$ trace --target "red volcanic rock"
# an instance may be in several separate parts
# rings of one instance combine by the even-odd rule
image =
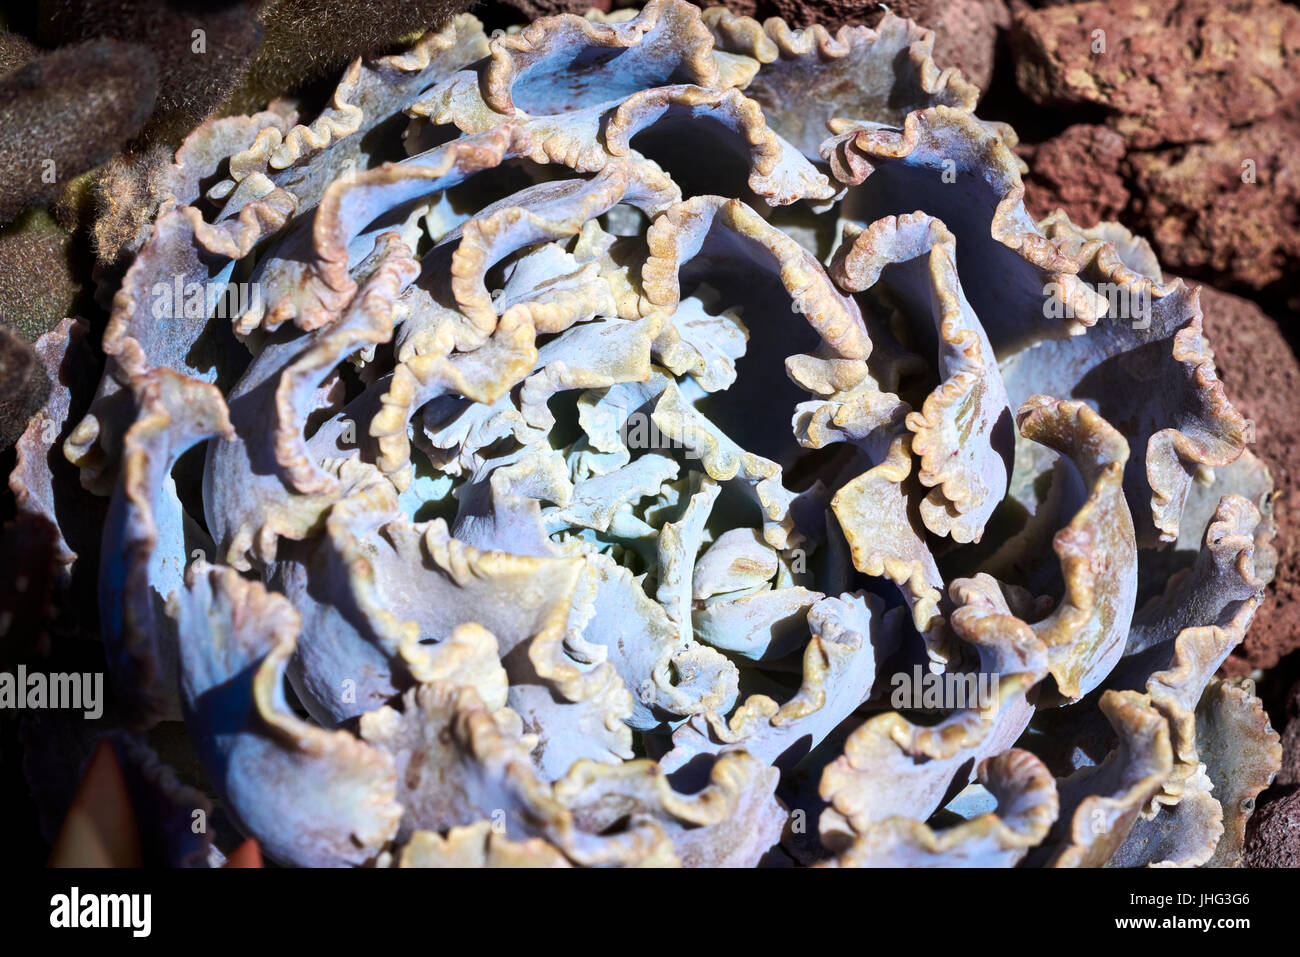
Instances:
[[[934,59],[941,68],[957,67],[965,78],[983,90],[987,88],[992,76],[998,28],[1009,28],[1011,15],[1005,0],[901,0],[887,5],[894,14],[911,19],[935,32]],[[700,7],[725,6],[736,14],[763,20],[769,17],[780,17],[792,26],[801,27],[819,23],[833,31],[845,24],[875,26],[885,14],[877,0],[717,0],[694,0]],[[474,12],[482,16],[487,10],[493,23],[499,20],[502,10],[514,15],[513,19],[523,23],[544,16],[564,13],[583,14],[593,7],[607,12],[611,7],[640,6],[640,2],[630,3],[619,0],[495,0],[475,7]]]
[[[1272,0],[1111,0],[1019,12],[1012,26],[1011,41],[1017,55],[1016,76],[1022,91],[1041,104],[1096,104],[1115,114],[1110,121],[1131,145],[1141,148],[1221,138],[1229,128],[1268,117],[1300,96],[1300,11]]]
[[[1010,13],[1004,0],[900,0],[887,5],[894,14],[911,19],[937,33],[933,59],[942,68],[957,67],[965,78],[983,90],[987,89],[992,76],[997,30],[1010,26]],[[820,23],[833,31],[843,24],[863,24],[874,27],[884,15],[881,5],[873,0],[728,0],[721,4],[704,0],[702,6],[724,5],[737,14],[763,19],[774,16],[783,18],[794,27]]]
[[[1283,758],[1281,767],[1274,782],[1274,787],[1281,788],[1300,787],[1300,681],[1292,687],[1288,700],[1286,712],[1289,718],[1282,735]]]
[[[49,380],[31,346],[5,324],[0,324],[0,450],[8,449],[25,430],[30,419],[43,405],[50,389]]]
[[[1130,154],[1129,161],[1138,198],[1130,225],[1151,238],[1162,263],[1172,270],[1214,274],[1258,289],[1293,272],[1300,263],[1300,108],[1245,127],[1216,142]]]
[[[997,31],[1010,27],[1010,12],[1002,0],[955,0],[948,2],[930,0],[917,3],[916,14],[908,14],[919,23],[936,32],[934,56],[939,67],[958,67],[967,79],[983,91],[989,87],[993,73]],[[900,12],[897,6],[890,6],[896,13]]]
[[[1025,203],[1031,214],[1039,219],[1058,208],[1065,209],[1073,223],[1087,227],[1105,220],[1115,220],[1128,203],[1130,196],[1120,171],[1126,150],[1122,137],[1109,127],[1080,125],[1070,127],[1053,139],[1035,146],[1023,146],[1020,151],[1031,168],[1025,179]]]
[[[1300,363],[1273,321],[1252,302],[1202,286],[1201,297],[1206,334],[1214,346],[1219,375],[1235,405],[1255,421],[1257,443],[1252,450],[1269,465],[1278,494],[1274,502],[1278,559],[1276,574],[1246,638],[1225,663],[1225,669],[1234,676],[1273,666],[1284,655],[1300,646],[1300,419],[1295,412],[1295,396],[1300,393]]]
[[[1300,867],[1300,788],[1261,806],[1250,819],[1243,865],[1248,867],[1289,868]]]

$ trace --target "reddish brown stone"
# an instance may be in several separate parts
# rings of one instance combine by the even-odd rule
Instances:
[[[1172,270],[1214,275],[1259,289],[1283,277],[1300,266],[1300,109],[1239,129],[1218,142],[1130,154],[1128,160],[1139,200],[1134,205],[1132,226],[1152,239],[1161,263]]]
[[[1017,55],[1016,76],[1022,91],[1041,104],[1096,104],[1114,113],[1111,123],[1136,148],[1221,138],[1231,127],[1268,117],[1300,96],[1300,10],[1270,0],[1111,0],[1020,12],[1013,23],[1011,37]]]
[[[1297,821],[1295,800],[1300,796],[1300,681],[1291,688],[1284,705],[1281,766],[1271,785],[1258,799],[1255,817],[1248,825],[1243,865],[1256,867],[1297,866],[1297,853],[1300,849],[1300,842],[1296,841],[1294,828]],[[1288,840],[1287,830],[1292,831]]]
[[[39,49],[27,39],[19,34],[0,30],[0,75],[6,74],[19,67],[40,54]]]
[[[1300,867],[1300,790],[1294,790],[1260,806],[1249,821],[1246,846],[1242,865],[1249,867]]]
[[[1257,443],[1253,451],[1268,463],[1279,494],[1274,502],[1277,533],[1274,544],[1279,554],[1276,574],[1244,642],[1225,663],[1225,670],[1235,675],[1273,666],[1284,655],[1300,646],[1300,418],[1295,411],[1295,397],[1300,394],[1300,363],[1279,331],[1277,324],[1249,301],[1202,286],[1201,297],[1206,333],[1213,347],[1219,373],[1235,406],[1255,421]]]
[[[31,346],[5,324],[0,324],[0,450],[9,449],[26,428],[31,417],[43,406],[50,389],[49,379]]]
[[[1053,139],[1036,146],[1025,146],[1020,150],[1030,167],[1030,172],[1025,178],[1025,202],[1030,214],[1040,219],[1059,207],[1064,209],[1075,224],[1087,227],[1104,220],[1115,220],[1128,203],[1130,195],[1119,171],[1126,152],[1124,141],[1116,132],[1104,126],[1075,125]]]
[[[1010,26],[1010,13],[1006,0],[901,0],[889,4],[889,9],[898,16],[906,17],[936,32],[934,58],[941,68],[956,67],[981,90],[986,89],[992,77],[997,32]],[[725,6],[735,14],[757,18],[779,17],[796,28],[819,23],[833,31],[845,24],[875,26],[885,14],[879,3],[871,0],[694,0],[700,7]],[[492,23],[517,21],[522,24],[538,17],[564,13],[583,14],[592,7],[607,11],[613,8],[642,5],[642,0],[494,0],[475,6],[474,12]]]
[[[901,0],[887,5],[894,14],[911,19],[935,32],[934,60],[942,68],[955,67],[962,71],[964,77],[982,90],[987,89],[992,76],[997,32],[1010,26],[1010,14],[1005,0]],[[725,5],[735,13],[762,19],[773,16],[780,17],[793,26],[801,27],[819,23],[833,30],[844,24],[876,25],[884,15],[881,5],[873,0],[737,0],[703,0],[702,6]]]
[[[1286,712],[1289,719],[1282,734],[1283,757],[1281,767],[1272,786],[1279,789],[1300,787],[1300,681],[1290,691]]]

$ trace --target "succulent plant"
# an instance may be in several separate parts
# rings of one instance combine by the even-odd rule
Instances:
[[[85,332],[66,322],[42,341],[59,429],[28,428],[12,481],[22,510],[68,522],[49,464],[60,447],[89,491],[110,497],[99,576],[101,622],[120,718],[137,731],[181,721],[222,808],[273,860],[294,865],[605,864],[1074,865],[1237,862],[1251,802],[1277,769],[1280,748],[1249,682],[1213,678],[1248,626],[1272,570],[1270,479],[1216,376],[1195,289],[1164,278],[1147,245],[1113,224],[1080,230],[1059,214],[1037,223],[1026,214],[1013,130],[975,117],[976,89],[931,61],[932,34],[889,15],[876,28],[794,29],[671,0],[652,0],[641,10],[556,16],[489,38],[468,14],[401,54],[351,66],[326,109],[308,125],[282,110],[206,121],[161,175],[166,197],[118,290],[103,345],[109,364],[87,415],[74,420],[61,353]]]

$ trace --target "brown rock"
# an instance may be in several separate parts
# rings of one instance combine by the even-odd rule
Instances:
[[[1004,0],[899,0],[888,5],[893,14],[911,19],[935,32],[934,60],[942,68],[955,67],[961,70],[965,78],[984,91],[992,78],[997,32],[1010,26],[1010,12]],[[737,14],[763,19],[775,15],[798,27],[819,23],[833,30],[844,24],[863,24],[874,27],[884,15],[881,5],[873,0],[737,0],[725,0],[723,4]],[[721,5],[715,0],[703,0],[702,6]]]
[[[1043,144],[1022,147],[1021,152],[1030,166],[1030,172],[1025,178],[1025,203],[1032,216],[1041,218],[1058,208],[1064,208],[1073,223],[1087,228],[1105,220],[1115,220],[1128,203],[1130,195],[1119,171],[1126,152],[1123,137],[1106,126],[1075,125]]]
[[[1130,154],[1128,160],[1138,196],[1131,225],[1151,238],[1162,263],[1170,269],[1220,277],[1259,289],[1283,277],[1300,266],[1300,109],[1294,109],[1236,131],[1218,142]]]
[[[1278,494],[1274,502],[1278,561],[1275,578],[1245,639],[1225,663],[1225,671],[1238,676],[1256,669],[1272,667],[1282,656],[1300,646],[1300,421],[1293,404],[1300,391],[1300,363],[1273,321],[1252,302],[1203,286],[1200,295],[1207,335],[1213,347],[1219,374],[1234,405],[1255,421],[1257,443],[1253,451],[1269,464]]]
[[[268,101],[314,80],[337,76],[356,56],[368,57],[405,48],[413,35],[425,30],[442,28],[455,14],[477,6],[469,0],[373,0],[364,4],[349,0],[267,0],[258,8],[257,18],[264,32],[262,43],[255,51],[238,86],[222,106],[223,111],[237,110],[250,113],[262,109]]]
[[[26,209],[48,206],[74,177],[86,172],[115,154],[142,129],[149,117],[157,92],[157,69],[152,52],[139,44],[95,39],[38,56],[0,79],[0,195],[0,223],[11,223]]]
[[[22,35],[0,29],[0,75],[5,75],[39,55],[39,49]]]
[[[1282,735],[1283,758],[1281,767],[1272,786],[1281,789],[1300,787],[1300,682],[1297,682],[1291,690],[1287,704],[1287,714],[1289,718]]]
[[[1300,96],[1300,10],[1270,0],[1111,0],[1020,12],[1012,25],[1011,40],[1017,55],[1016,76],[1022,91],[1041,104],[1097,104],[1114,113],[1111,123],[1135,147],[1148,148],[1164,144],[1219,139],[1232,127],[1270,116]]]
[[[50,382],[32,347],[6,325],[0,324],[0,450],[9,449],[22,434],[32,416],[42,408],[49,393]]]
[[[10,626],[0,636],[0,669],[49,654],[53,611],[51,601],[58,575],[57,552],[58,531],[50,521],[39,515],[21,514],[0,529],[0,615]]]
[[[936,32],[934,59],[941,68],[957,67],[965,78],[983,90],[987,88],[992,76],[998,29],[1009,28],[1011,17],[1006,0],[899,0],[888,5],[895,15],[906,17]],[[797,28],[819,23],[833,31],[844,25],[876,25],[885,13],[875,0],[695,0],[700,7],[724,6],[739,15],[762,19],[778,16]],[[473,11],[491,25],[513,22],[523,23],[544,16],[564,13],[583,14],[591,7],[607,11],[614,7],[641,6],[644,0],[493,0],[476,5]]]
[[[1260,807],[1252,816],[1248,825],[1246,849],[1243,858],[1243,865],[1249,867],[1300,867],[1300,790],[1294,790]]]
[[[0,318],[24,338],[33,342],[65,317],[74,314],[86,272],[80,259],[75,236],[43,210],[31,210],[11,224],[0,227]]]
[[[948,2],[929,0],[928,4],[919,2],[915,20],[936,32],[934,59],[941,68],[956,67],[962,71],[964,77],[983,91],[989,88],[993,74],[998,32],[1010,27],[1010,11],[1002,0],[955,0]],[[897,7],[891,6],[897,14]]]
[[[1297,866],[1296,854],[1298,847],[1294,834],[1296,819],[1295,799],[1300,796],[1300,681],[1291,687],[1284,703],[1281,742],[1283,751],[1281,765],[1270,787],[1259,797],[1255,817],[1248,825],[1243,865],[1255,867]],[[1291,840],[1287,840],[1288,821],[1290,820]],[[1292,803],[1289,810],[1283,806],[1289,799]]]
[[[145,149],[114,157],[97,172],[94,185],[94,202],[96,213],[90,231],[96,254],[100,262],[107,265],[117,263],[125,254],[139,249],[147,238],[160,202],[159,187],[160,175],[171,163],[174,151],[163,144],[155,144]]]

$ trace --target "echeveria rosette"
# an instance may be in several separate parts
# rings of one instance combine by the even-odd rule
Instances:
[[[104,342],[109,366],[87,416],[71,423],[63,389],[51,405],[86,488],[110,496],[99,587],[105,642],[124,720],[137,730],[181,719],[223,806],[276,860],[296,865],[832,864],[867,865],[1235,863],[1250,802],[1277,769],[1278,744],[1248,683],[1216,682],[1216,668],[1243,635],[1272,571],[1271,481],[1215,374],[1195,290],[1163,278],[1146,244],[1111,224],[1089,230],[1025,214],[1013,131],[974,117],[975,90],[931,61],[932,34],[898,17],[836,34],[654,0],[641,11],[554,17],[490,39],[468,14],[401,55],[352,66],[325,111],[307,126],[286,110],[208,121],[189,137],[166,174],[167,194],[120,287]],[[994,701],[926,713],[891,706],[893,677],[916,668],[993,684]],[[57,491],[44,469],[56,437],[28,429],[13,479],[21,508],[57,518]],[[155,308],[164,291],[248,283],[258,292],[234,310]],[[54,379],[74,329],[61,327],[41,349]],[[1119,300],[1149,305],[1137,319],[1112,315]]]

